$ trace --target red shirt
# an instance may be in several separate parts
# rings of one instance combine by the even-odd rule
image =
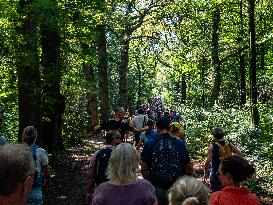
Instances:
[[[210,205],[260,205],[260,201],[256,195],[250,193],[248,189],[240,187],[226,186],[221,190],[213,193],[210,198]]]

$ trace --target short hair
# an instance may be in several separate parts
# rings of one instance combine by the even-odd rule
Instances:
[[[115,110],[115,114],[122,112],[125,112],[125,109],[122,107],[117,107]]]
[[[139,108],[137,112],[139,113],[137,114],[144,114],[144,109],[143,108]]]
[[[158,118],[158,120],[156,122],[156,126],[160,129],[169,129],[170,127],[170,123],[168,119],[164,118]]]
[[[154,121],[150,119],[148,119],[147,124],[147,126],[153,126],[154,125]]]
[[[113,141],[115,137],[120,137],[121,136],[118,130],[109,130],[111,131],[107,132],[106,137],[106,144],[111,144]]]
[[[208,203],[208,197],[209,199],[208,191],[202,182],[202,181],[196,179],[196,178],[189,176],[184,176],[180,178],[179,178],[168,191],[168,195],[169,203],[173,205],[207,205]]]
[[[239,183],[244,181],[252,176],[255,172],[255,168],[246,160],[236,155],[230,155],[232,156],[228,156],[222,159],[220,166],[222,173],[225,174],[229,173],[235,183]]]
[[[218,127],[216,128],[214,128],[212,132],[213,137],[218,140],[221,139],[223,139],[225,135],[225,133],[223,129]]]
[[[131,144],[127,143],[120,143],[112,152],[109,161],[108,170],[107,175],[109,180],[115,180],[132,181],[137,179],[136,169],[137,169],[139,162],[139,156],[136,150]]]
[[[32,124],[31,126],[27,126],[23,131],[22,136],[22,141],[29,145],[33,144],[35,141],[37,137],[37,130]]]
[[[0,147],[0,180],[1,184],[0,189],[0,196],[8,196],[16,191],[17,188],[20,183],[28,176],[32,174],[34,174],[34,164],[32,155],[30,147],[28,145],[20,144],[15,144],[9,143]]]

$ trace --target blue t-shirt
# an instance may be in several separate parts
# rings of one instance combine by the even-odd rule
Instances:
[[[144,144],[149,140],[156,138],[156,133],[153,129],[150,133],[148,133],[145,131],[141,133],[140,138],[140,139],[144,141]]]
[[[147,163],[148,167],[149,169],[150,167],[151,162],[152,158],[152,155],[156,146],[159,141],[160,140],[166,138],[172,138],[170,135],[166,134],[158,134],[154,139],[148,140],[145,144],[141,153],[141,160],[146,163]],[[175,139],[174,142],[175,143],[174,146],[176,150],[181,156],[183,165],[185,165],[189,163],[190,162],[190,158],[185,146],[186,145],[177,139]]]

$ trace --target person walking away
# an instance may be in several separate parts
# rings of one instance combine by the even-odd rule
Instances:
[[[34,163],[35,173],[33,186],[30,194],[28,199],[27,200],[27,205],[42,205],[43,201],[42,199],[43,199],[42,187],[50,177],[50,172],[48,162],[48,157],[46,151],[42,148],[35,144],[36,143],[37,135],[37,129],[33,126],[27,126],[23,131],[22,137],[22,141],[31,147]]]
[[[145,114],[144,116],[144,111],[141,107],[139,110],[138,108],[138,115],[133,118],[130,123],[130,125],[133,129],[134,133],[134,137],[135,145],[137,146],[138,143],[140,139],[140,135],[142,132],[147,130],[148,128],[149,127],[145,127],[148,120],[148,118]]]
[[[154,129],[154,121],[149,119],[147,123],[148,130],[144,131],[140,134],[140,138],[139,142],[136,147],[137,150],[139,150],[141,146],[145,144],[148,140],[153,139],[156,137],[156,131]]]
[[[0,147],[0,205],[24,205],[31,190],[33,182],[34,176],[34,163],[32,158],[32,154],[30,148],[26,145],[20,144],[16,144],[8,143]]]
[[[120,205],[157,205],[157,200],[155,196],[155,191],[151,183],[144,179],[138,179],[136,171],[138,167],[139,163],[139,156],[136,150],[131,144],[127,143],[122,143],[115,148],[112,152],[110,157],[108,170],[107,174],[110,181],[105,182],[100,185],[95,191],[94,196],[92,202],[93,205],[111,205],[115,204]]]
[[[177,180],[169,190],[168,193],[169,205],[208,205],[208,201],[209,197],[208,191],[203,183],[199,180],[191,176],[183,176]]]
[[[212,193],[210,200],[210,205],[260,205],[260,201],[256,195],[250,193],[248,189],[240,186],[241,183],[254,175],[255,171],[254,167],[246,160],[238,156],[234,155],[235,156],[228,156],[223,159],[220,164],[218,171],[218,176],[223,188],[222,190]]]
[[[154,139],[152,139],[145,143],[143,150],[141,154],[141,171],[144,179],[148,179],[152,183],[156,190],[156,194],[158,201],[158,205],[168,205],[167,191],[172,185],[180,176],[187,175],[192,175],[193,171],[192,165],[190,161],[190,158],[185,146],[175,138],[169,135],[169,131],[170,127],[169,120],[165,118],[159,118],[156,123],[156,128],[159,135]]]
[[[89,205],[91,205],[93,194],[96,188],[102,183],[108,180],[107,177],[107,169],[109,160],[111,153],[116,146],[121,143],[121,137],[120,133],[116,130],[110,130],[106,135],[106,146],[102,149],[96,152],[95,152],[90,161],[90,165],[88,173],[87,184],[87,201]]]
[[[109,132],[111,130],[117,130],[120,132],[122,139],[123,142],[125,138],[125,135],[130,131],[132,131],[132,128],[127,123],[123,122],[123,119],[125,115],[125,111],[123,107],[119,107],[115,109],[115,112],[111,119],[110,118],[107,122],[103,122],[99,125],[94,128],[94,131],[98,132],[99,131],[104,130],[107,132]]]
[[[170,125],[170,132],[171,136],[175,137],[184,144],[186,143],[185,138],[185,132],[181,124],[177,122],[172,122]]]
[[[207,159],[205,163],[204,179],[205,183],[209,177],[211,191],[214,192],[220,190],[222,187],[217,175],[217,171],[219,167],[222,158],[234,154],[243,157],[243,155],[241,151],[236,147],[232,144],[223,139],[225,135],[223,128],[216,128],[212,130],[212,134],[214,139],[214,143],[212,143],[208,149],[207,155]],[[210,173],[209,170],[210,166],[211,168]]]

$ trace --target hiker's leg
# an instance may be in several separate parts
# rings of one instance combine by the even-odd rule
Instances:
[[[219,191],[222,187],[217,175],[216,174],[212,174],[210,175],[210,179],[211,191],[214,192]]]

